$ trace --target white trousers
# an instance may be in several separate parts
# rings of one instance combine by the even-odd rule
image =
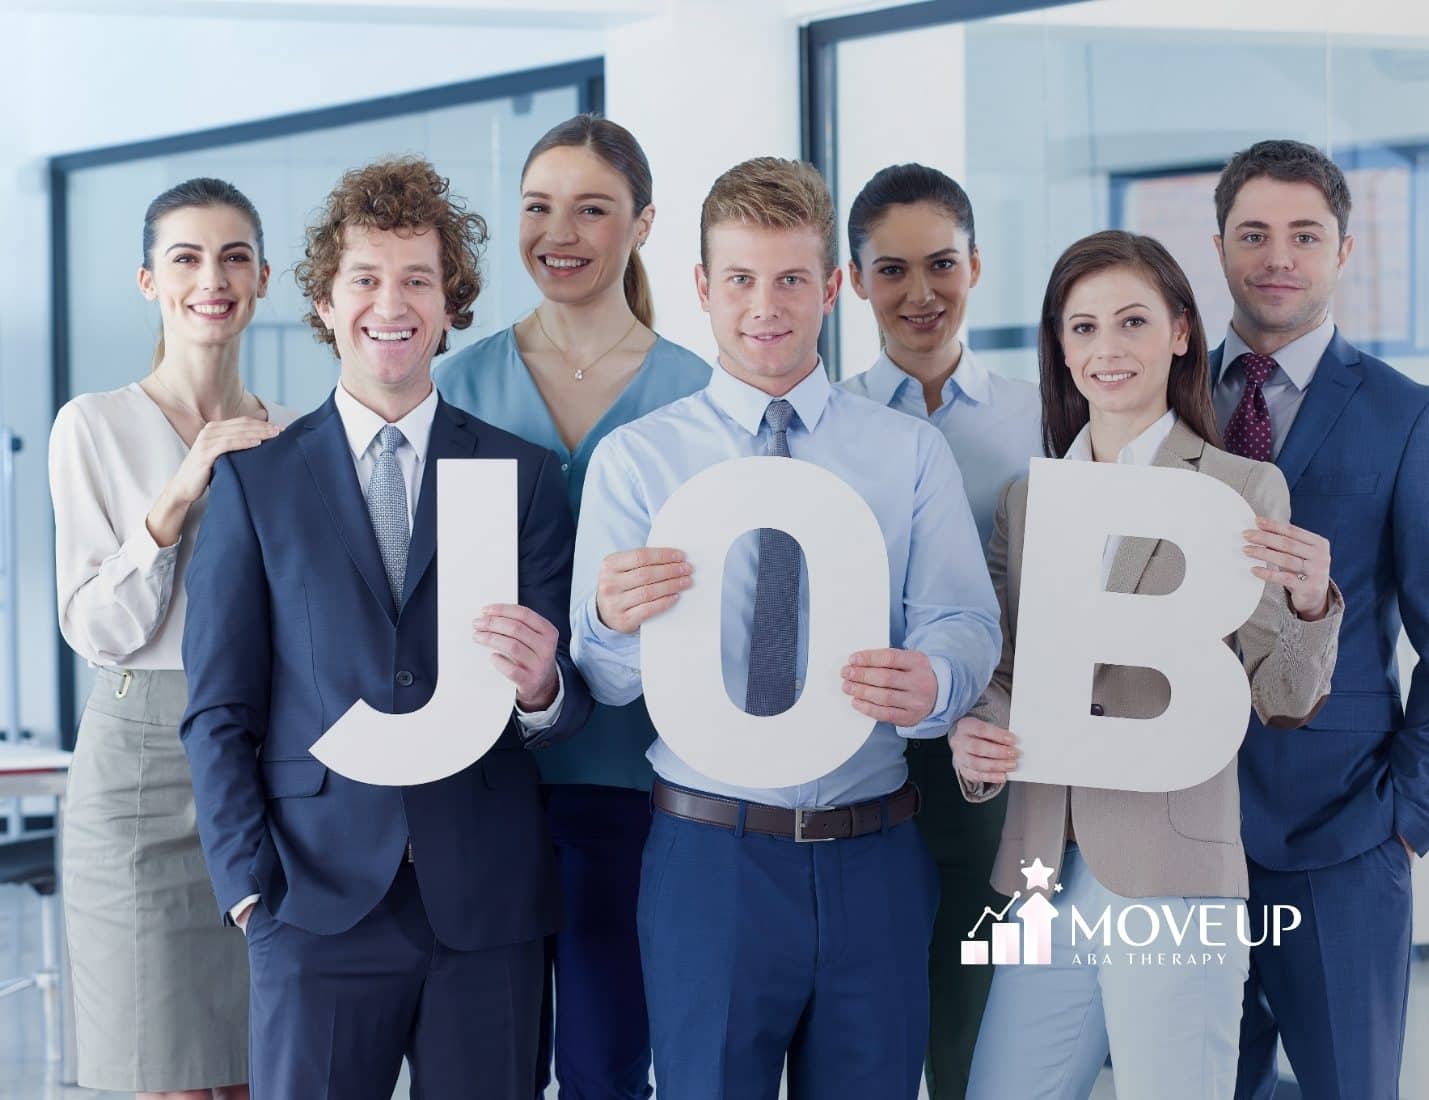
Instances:
[[[1110,1051],[1118,1100],[1231,1100],[1235,1085],[1243,992],[1250,954],[1237,931],[1244,904],[1240,899],[1164,897],[1128,899],[1110,892],[1096,880],[1076,846],[1070,844],[1062,867],[1062,891],[1050,896],[1058,911],[1053,927],[1051,965],[998,965],[977,1042],[967,1097],[971,1100],[1086,1100]],[[1072,922],[1072,905],[1092,930],[1104,912],[1109,913],[1110,946],[1098,930],[1090,942]],[[1211,924],[1202,936],[1201,906]],[[1178,945],[1175,931],[1186,928]]]

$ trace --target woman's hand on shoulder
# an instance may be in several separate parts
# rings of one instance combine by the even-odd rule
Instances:
[[[963,779],[971,783],[1003,784],[1007,782],[1011,771],[1016,768],[1020,757],[1016,736],[1008,730],[966,715],[955,726],[949,737],[955,769]]]
[[[222,454],[256,447],[280,433],[282,429],[271,422],[250,417],[237,417],[227,420],[210,422],[203,427],[169,486],[178,502],[190,505],[199,499],[206,490],[212,477],[214,463]]]

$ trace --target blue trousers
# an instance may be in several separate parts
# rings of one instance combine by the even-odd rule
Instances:
[[[562,931],[546,940],[546,981],[542,1014],[536,1097],[540,1098],[549,1082],[553,1038],[560,1100],[646,1100],[650,1095],[650,1043],[636,925],[641,855],[651,823],[649,792],[602,786],[553,784],[542,788],[548,823],[555,849],[565,908]]]
[[[656,811],[643,859],[639,906],[639,930],[659,1094],[681,1100],[776,1100],[787,1056],[789,1100],[916,1100],[928,1029],[928,951],[938,899],[938,873],[913,822],[861,838],[809,844],[693,823]]]
[[[390,1100],[404,1056],[411,1066],[411,1100],[438,1100],[479,1095],[484,1100],[529,1100],[534,1075],[541,982],[541,940],[478,951],[454,951],[438,942],[427,920],[411,864],[403,864],[383,901],[348,932],[318,936],[275,919],[259,901],[247,925],[250,966],[250,1083],[253,1100]]]
[[[1285,935],[1279,948],[1268,943],[1252,949],[1243,1013],[1236,1100],[1268,1100],[1274,1093],[1276,1078],[1276,1038],[1281,1038],[1303,1096],[1309,1100],[1396,1100],[1405,1035],[1412,915],[1409,855],[1395,836],[1342,863],[1312,870],[1277,871],[1249,862],[1251,913],[1258,916],[1265,905],[1294,905],[1300,910],[1303,924]]]

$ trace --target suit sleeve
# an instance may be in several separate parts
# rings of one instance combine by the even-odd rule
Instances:
[[[1243,665],[1249,677],[1253,709],[1267,726],[1292,729],[1306,724],[1328,697],[1338,649],[1338,636],[1345,606],[1337,585],[1330,581],[1330,611],[1315,623],[1300,619],[1293,609],[1287,589],[1267,581],[1261,600],[1251,617],[1235,634]],[[1257,515],[1283,522],[1294,522],[1290,512],[1290,497],[1283,473],[1271,463],[1260,463],[1254,468],[1242,493]]]
[[[1429,550],[1429,426],[1429,406],[1421,412],[1412,431],[1397,474],[1392,505],[1392,536],[1398,600],[1404,628],[1418,659],[1412,674],[1405,709],[1404,725],[1391,737],[1390,768],[1394,789],[1394,822],[1396,831],[1422,856],[1429,848]]]
[[[207,508],[186,574],[188,606],[182,649],[190,697],[179,729],[192,774],[198,829],[221,914],[260,889],[251,868],[265,834],[265,796],[257,756],[268,729],[271,670],[270,595],[261,550],[242,485],[230,458],[224,455],[215,464]]]
[[[525,731],[524,742],[528,748],[537,748],[572,737],[586,722],[593,706],[590,692],[570,656],[569,604],[575,532],[562,476],[554,455],[545,451],[519,527],[519,602],[557,626],[560,635],[556,658],[562,685],[562,702],[557,717],[551,725]]]
[[[1012,552],[1009,533],[1009,500],[1014,482],[1005,487],[1000,497],[988,546],[988,570],[1000,607],[1001,654],[990,682],[977,703],[970,712],[970,716],[1005,729],[1009,721],[1012,689],[1016,625],[1009,588],[1009,556]],[[964,780],[960,774],[959,783],[965,798],[971,802],[984,802],[996,797],[1005,785]]]

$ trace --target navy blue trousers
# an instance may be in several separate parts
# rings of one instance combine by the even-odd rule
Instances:
[[[1302,914],[1303,925],[1285,935],[1279,948],[1267,943],[1252,950],[1242,1018],[1236,1100],[1270,1100],[1276,1087],[1276,1035],[1281,1039],[1305,1100],[1396,1100],[1402,1059],[1408,987],[1412,911],[1409,855],[1397,838],[1393,838],[1340,864],[1304,871],[1275,871],[1249,861],[1252,939],[1262,938],[1260,920],[1264,905],[1295,905]]]
[[[260,901],[247,924],[250,969],[250,1081],[253,1100],[390,1100],[405,1056],[411,1066],[411,1100],[450,1100],[454,1097],[479,1096],[484,1100],[530,1100],[535,1064],[541,986],[542,940],[478,951],[454,951],[439,943],[429,925],[411,865],[403,863],[383,901],[348,932],[318,936],[273,918]]]
[[[639,929],[659,1095],[682,1100],[776,1100],[787,1055],[789,1100],[916,1100],[929,1024],[928,955],[939,890],[937,870],[913,822],[857,839],[807,844],[684,821],[656,811],[644,855],[639,902]]]
[[[549,1081],[554,1036],[555,1070],[561,1100],[646,1100],[650,1095],[650,1040],[636,926],[636,911],[642,851],[651,825],[649,792],[604,786],[552,784],[543,788],[549,831],[554,844],[564,903],[562,931],[546,940],[546,977],[536,1095],[540,1099]]]

